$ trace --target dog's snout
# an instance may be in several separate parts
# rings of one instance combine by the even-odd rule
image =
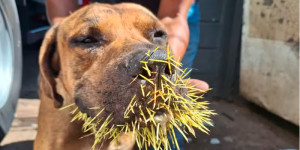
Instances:
[[[154,78],[159,74],[165,74],[166,76],[171,75],[170,69],[168,68],[168,64],[166,63],[167,55],[166,51],[164,51],[159,49],[154,52],[155,51],[141,51],[136,54],[133,55],[127,66],[127,69],[132,76],[133,77],[137,77],[135,76],[141,75],[148,78]],[[144,63],[140,63],[142,62],[147,62],[146,67]]]

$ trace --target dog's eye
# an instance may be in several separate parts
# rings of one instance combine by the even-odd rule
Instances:
[[[80,42],[85,44],[94,43],[98,42],[98,40],[94,38],[90,37],[85,37],[87,38],[83,38]]]
[[[81,35],[71,38],[69,42],[70,46],[75,46],[87,48],[96,47],[102,46],[105,40],[100,36],[83,35]]]

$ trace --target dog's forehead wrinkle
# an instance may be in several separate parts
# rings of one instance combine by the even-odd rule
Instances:
[[[83,17],[83,22],[89,24],[89,26],[93,27],[97,27],[99,25],[99,21],[103,20],[103,18],[99,16],[93,15],[95,16],[84,18]]]
[[[65,21],[66,26],[72,26],[75,28],[79,28],[77,27],[83,25],[83,28],[91,26],[94,27],[98,27],[100,22],[106,20],[104,21],[109,21],[109,17],[107,16],[114,15],[119,15],[120,13],[120,11],[112,6],[111,5],[103,4],[92,4],[78,11],[77,11],[69,17],[68,18],[66,22]],[[79,13],[78,17],[76,17],[76,14]],[[81,30],[80,27],[79,30]]]

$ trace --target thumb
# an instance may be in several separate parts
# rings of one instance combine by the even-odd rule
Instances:
[[[195,85],[195,89],[196,88],[203,90],[209,90],[209,86],[207,82],[201,80],[195,79],[191,79],[188,81],[191,85]]]

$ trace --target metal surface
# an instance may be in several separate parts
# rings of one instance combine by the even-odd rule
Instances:
[[[0,41],[0,89],[0,109],[3,108],[4,104],[8,101],[10,91],[12,87],[13,67],[13,57],[14,53],[13,44],[13,40],[10,35],[9,33],[9,29],[6,23],[7,23],[6,19],[4,17],[4,12],[0,11],[0,34],[1,32]]]
[[[16,8],[15,1],[9,0],[0,0],[0,34],[1,32],[0,41],[0,128],[5,132],[7,132],[10,126],[13,119],[17,101],[19,97],[20,86],[21,82],[22,60],[20,28],[18,17],[17,9]]]

